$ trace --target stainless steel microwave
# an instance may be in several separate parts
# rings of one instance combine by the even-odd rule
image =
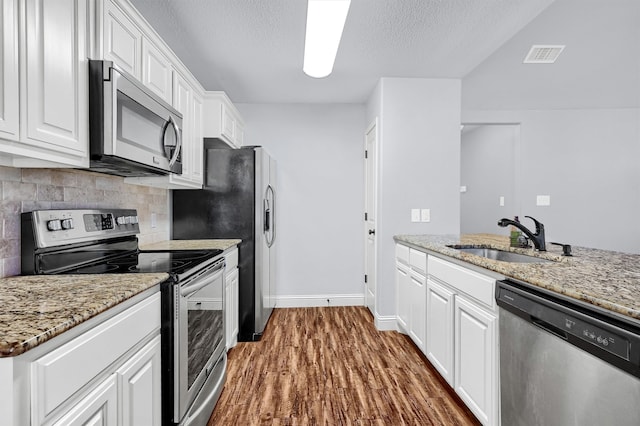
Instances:
[[[90,140],[90,170],[127,177],[163,175],[171,173],[180,174],[182,170],[182,115],[170,105],[153,93],[134,77],[118,68],[111,61],[89,60],[89,118]]]

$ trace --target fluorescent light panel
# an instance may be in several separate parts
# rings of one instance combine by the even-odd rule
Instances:
[[[304,58],[303,71],[308,75],[315,78],[327,77],[332,71],[347,15],[350,7],[350,0],[309,0],[308,3]]]

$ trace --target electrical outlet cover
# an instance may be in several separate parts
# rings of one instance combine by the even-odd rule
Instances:
[[[430,209],[422,209],[421,212],[421,222],[430,222]]]
[[[420,209],[411,209],[411,222],[420,222]]]

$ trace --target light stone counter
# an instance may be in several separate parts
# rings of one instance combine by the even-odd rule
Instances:
[[[59,275],[40,275],[8,277],[0,279],[0,357],[15,356],[35,347],[109,309],[159,284],[169,278],[168,274],[162,273],[144,274]]]
[[[205,250],[218,249],[225,250],[239,244],[243,240],[237,239],[204,239],[200,240],[169,240],[140,246],[140,250]]]
[[[640,320],[640,255],[580,247],[572,247],[573,257],[562,256],[562,248],[547,243],[547,252],[535,252],[531,249],[509,248],[509,237],[486,234],[458,235],[404,235],[394,236],[395,240],[415,248],[463,261],[512,278],[601,307],[620,314]],[[474,245],[511,251],[545,258],[554,261],[542,263],[512,263],[492,260],[453,249],[446,245]]]

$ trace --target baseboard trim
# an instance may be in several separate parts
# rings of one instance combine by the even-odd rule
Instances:
[[[377,330],[382,331],[398,331],[396,316],[382,316],[376,315],[374,321],[375,326]]]
[[[276,308],[316,307],[337,306],[364,306],[364,295],[360,294],[348,294],[338,295],[332,294],[330,295],[302,295],[276,296]]]

